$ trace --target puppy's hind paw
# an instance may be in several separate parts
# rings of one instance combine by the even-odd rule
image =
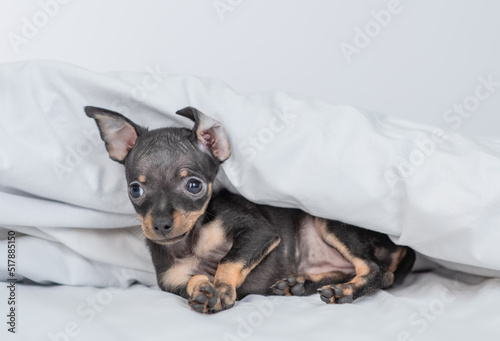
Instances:
[[[321,300],[326,303],[337,303],[341,304],[348,303],[352,303],[353,299],[353,290],[351,286],[347,284],[341,284],[339,285],[327,285],[320,288],[317,291],[320,295]]]
[[[304,276],[293,276],[293,275],[278,281],[270,287],[272,288],[273,294],[283,296],[302,296],[305,292],[304,282],[305,282]]]

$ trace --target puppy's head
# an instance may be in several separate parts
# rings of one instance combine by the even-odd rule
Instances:
[[[96,107],[85,107],[86,114],[95,120],[111,160],[124,164],[128,186],[128,195],[142,224],[142,230],[147,238],[159,244],[169,244],[183,239],[191,230],[206,208],[212,193],[212,184],[220,164],[230,156],[229,144],[225,131],[219,122],[190,107],[180,110],[176,113],[194,121],[194,126],[192,130],[184,128],[165,128],[149,130],[134,123],[119,113]]]

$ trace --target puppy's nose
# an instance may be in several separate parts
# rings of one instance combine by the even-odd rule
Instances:
[[[167,235],[172,229],[172,221],[170,218],[163,217],[159,218],[158,218],[153,221],[153,227],[155,231],[158,235],[163,236]]]

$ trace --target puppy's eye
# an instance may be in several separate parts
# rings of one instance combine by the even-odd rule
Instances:
[[[200,193],[203,187],[203,183],[199,180],[195,179],[191,179],[187,182],[186,187],[187,191],[193,194],[197,194]]]
[[[143,189],[140,184],[136,183],[132,183],[129,187],[129,191],[130,195],[134,198],[138,198],[143,195]]]

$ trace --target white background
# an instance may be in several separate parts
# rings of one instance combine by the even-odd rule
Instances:
[[[486,100],[481,100],[468,117],[452,122],[443,120],[443,114],[475,93],[479,77],[491,77],[500,83],[500,2],[488,0],[465,1],[461,0],[355,0],[178,0],[158,1],[152,0],[132,1],[106,0],[0,0],[0,62],[36,59],[46,59],[66,61],[95,71],[146,71],[150,68],[177,74],[191,74],[221,79],[240,92],[267,90],[282,90],[323,99],[338,104],[349,104],[474,135],[500,137],[500,93],[498,85]],[[350,64],[341,50],[342,43],[355,46],[356,28],[363,31],[372,29],[369,44],[351,57]],[[394,5],[398,10],[382,25],[376,24],[373,12],[378,13]],[[21,43],[13,43],[14,36],[23,39]],[[27,29],[30,24],[34,25],[35,31]]]

